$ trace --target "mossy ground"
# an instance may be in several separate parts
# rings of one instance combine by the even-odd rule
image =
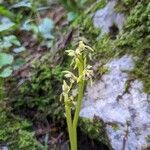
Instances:
[[[75,31],[77,31],[77,41],[82,39],[84,41],[94,49],[91,60],[94,65],[98,60],[101,64],[101,68],[99,68],[100,73],[103,74],[107,72],[107,68],[102,67],[110,60],[117,56],[120,56],[127,53],[132,55],[136,57],[135,67],[131,74],[135,79],[141,80],[144,84],[144,91],[150,94],[150,55],[149,51],[150,31],[149,27],[150,25],[150,4],[148,0],[133,1],[129,0],[122,0],[118,7],[118,11],[122,11],[127,13],[127,19],[126,23],[124,27],[123,34],[119,34],[114,40],[108,35],[103,36],[103,38],[99,39],[100,29],[95,29],[93,25],[92,15],[96,10],[101,8],[105,6],[106,1],[102,1],[98,3],[89,11],[78,16],[76,20],[70,25],[70,28],[74,28]],[[70,70],[69,61],[64,52],[62,57],[65,57],[65,64],[61,65],[55,65],[53,66],[50,54],[46,53],[44,57],[33,65],[31,72],[31,77],[11,95],[8,97],[12,101],[8,102],[14,107],[10,109],[16,112],[16,111],[29,108],[41,113],[44,114],[44,117],[51,116],[55,120],[64,120],[64,115],[62,103],[59,100],[59,95],[61,92],[62,74],[62,70]],[[30,145],[30,147],[34,149],[37,143],[34,140],[32,132],[28,132],[31,130],[31,124],[26,121],[20,120],[22,121],[14,120],[4,110],[0,111],[0,126],[7,126],[8,128],[0,131],[0,142],[10,141],[12,142],[15,138],[12,136],[14,132],[18,131],[16,137],[17,145],[20,146]],[[88,124],[85,131],[91,138],[95,138],[108,145],[108,142],[106,136],[104,136],[101,123],[97,122],[93,124],[90,120],[84,120],[79,123],[79,128],[80,126],[82,130],[83,123]],[[76,41],[74,38],[66,49],[73,48]],[[17,149],[23,149],[21,146]],[[17,84],[15,82],[15,87]]]
[[[39,143],[37,141],[34,137],[34,133],[31,129],[32,125],[28,120],[24,118],[19,118],[21,117],[12,114],[11,111],[11,107],[5,102],[1,99],[0,102],[0,148],[1,146],[5,146],[9,147],[10,150],[19,149],[23,149],[21,150],[28,149],[37,150],[43,148],[41,149],[45,148]]]
[[[13,97],[11,100],[11,104],[13,107],[13,111],[17,113],[20,113],[27,110],[32,110],[35,112],[35,116],[37,116],[36,114],[40,113],[39,118],[35,119],[40,119],[41,114],[43,119],[47,117],[47,116],[51,117],[54,121],[64,118],[64,114],[63,107],[60,102],[61,86],[63,78],[63,72],[61,72],[65,70],[65,66],[55,65],[52,62],[52,58],[51,53],[48,52],[39,60],[32,64],[30,72],[30,77],[24,82],[23,82],[21,86],[14,91],[14,89],[13,88],[11,92],[9,92],[9,98]],[[15,97],[12,96],[15,95]]]

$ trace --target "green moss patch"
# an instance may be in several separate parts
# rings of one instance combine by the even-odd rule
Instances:
[[[38,113],[42,114],[43,118],[43,119],[47,117],[48,116],[55,120],[59,120],[59,119],[64,117],[63,109],[62,105],[60,101],[61,88],[63,77],[63,72],[66,68],[59,66],[61,65],[55,65],[51,63],[52,59],[51,60],[51,55],[52,54],[48,53],[47,54],[43,56],[40,60],[36,61],[32,66],[30,72],[30,77],[21,84],[17,89],[15,87],[15,91],[10,92],[9,97],[11,100],[11,104],[13,107],[13,111],[20,113],[18,111],[24,112],[24,110],[31,110],[35,112],[35,117]],[[14,84],[16,85],[16,81]],[[38,119],[40,119],[40,115]]]
[[[80,118],[79,123],[79,127],[81,128],[81,132],[82,131],[88,135],[91,139],[95,139],[103,143],[108,146],[109,146],[108,138],[107,137],[105,132],[105,128],[104,128],[105,126],[102,120],[98,119],[96,118],[98,117],[94,117],[94,119],[90,120],[92,119]]]
[[[4,101],[0,101],[0,146],[2,145],[6,145],[10,150],[19,149],[25,150],[26,149],[33,150],[37,150],[42,148],[42,145],[37,142],[34,136],[34,132],[32,131],[31,130],[31,124],[26,119],[22,119],[14,115],[10,112],[9,108]]]
[[[135,67],[133,71],[131,72],[134,77],[139,79],[143,81],[144,85],[144,90],[146,93],[150,93],[150,71],[149,67],[150,61],[150,51],[149,53],[150,45],[150,28],[149,30],[150,22],[150,16],[149,18],[150,10],[150,4],[148,0],[142,0],[136,3],[136,5],[130,10],[130,14],[128,18],[127,19],[124,30],[124,33],[119,36],[115,44],[118,49],[119,47],[119,52],[123,53],[127,53],[131,54],[136,57],[135,63]]]

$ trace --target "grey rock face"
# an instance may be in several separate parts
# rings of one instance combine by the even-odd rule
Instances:
[[[142,82],[135,80],[129,82],[129,76],[127,72],[133,69],[134,65],[133,60],[131,56],[126,55],[121,58],[113,60],[105,65],[109,68],[110,72],[102,76],[101,80],[95,82],[92,87],[88,86],[85,94],[85,98],[83,102],[82,108],[80,112],[80,116],[88,118],[93,118],[95,115],[101,118],[106,124],[106,132],[108,136],[111,145],[113,149],[118,150],[141,150],[150,146],[147,139],[150,135],[150,110],[149,95],[142,91],[143,87]],[[113,124],[117,124],[117,129],[114,129]],[[129,87],[128,91],[126,91],[127,82]]]
[[[110,0],[106,6],[102,9],[98,10],[95,14],[93,20],[95,28],[96,27],[101,28],[101,34],[100,36],[104,35],[104,33],[108,33],[110,32],[110,28],[115,24],[118,28],[120,30],[122,29],[124,22],[125,18],[123,14],[119,13],[116,13],[114,10],[114,8],[116,4],[116,0]]]
[[[1,146],[1,150],[8,150],[8,147],[7,146],[3,146],[2,148]]]

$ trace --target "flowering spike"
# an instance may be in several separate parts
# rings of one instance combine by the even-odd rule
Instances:
[[[68,85],[64,79],[62,87],[63,92],[60,97],[61,100],[63,95],[64,99],[64,102],[65,106],[66,116],[68,128],[69,136],[71,143],[71,150],[77,150],[77,144],[76,146],[77,141],[76,132],[77,124],[82,101],[84,95],[84,91],[85,81],[86,80],[90,79],[90,83],[92,84],[92,80],[93,72],[91,69],[92,67],[89,65],[87,65],[87,57],[88,55],[89,57],[90,53],[87,55],[87,51],[84,50],[88,50],[93,51],[93,49],[83,43],[83,41],[80,41],[78,46],[76,50],[67,50],[68,56],[72,57],[72,60],[71,65],[75,65],[73,66],[74,68],[72,69],[77,69],[78,74],[76,77],[72,72],[66,71],[64,71],[65,75],[64,75],[68,80],[70,84]],[[75,113],[72,119],[72,108],[75,108]],[[73,93],[74,88],[73,90],[74,85],[77,89],[76,93]],[[76,82],[77,85],[75,85]],[[76,98],[76,101],[75,100]],[[75,104],[76,103],[76,106]]]

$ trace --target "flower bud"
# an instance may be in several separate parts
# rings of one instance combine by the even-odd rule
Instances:
[[[79,48],[80,50],[84,50],[85,49],[85,45],[82,40],[81,42],[80,40],[79,44]]]
[[[65,80],[63,82],[62,89],[64,93],[68,93],[70,89]]]

